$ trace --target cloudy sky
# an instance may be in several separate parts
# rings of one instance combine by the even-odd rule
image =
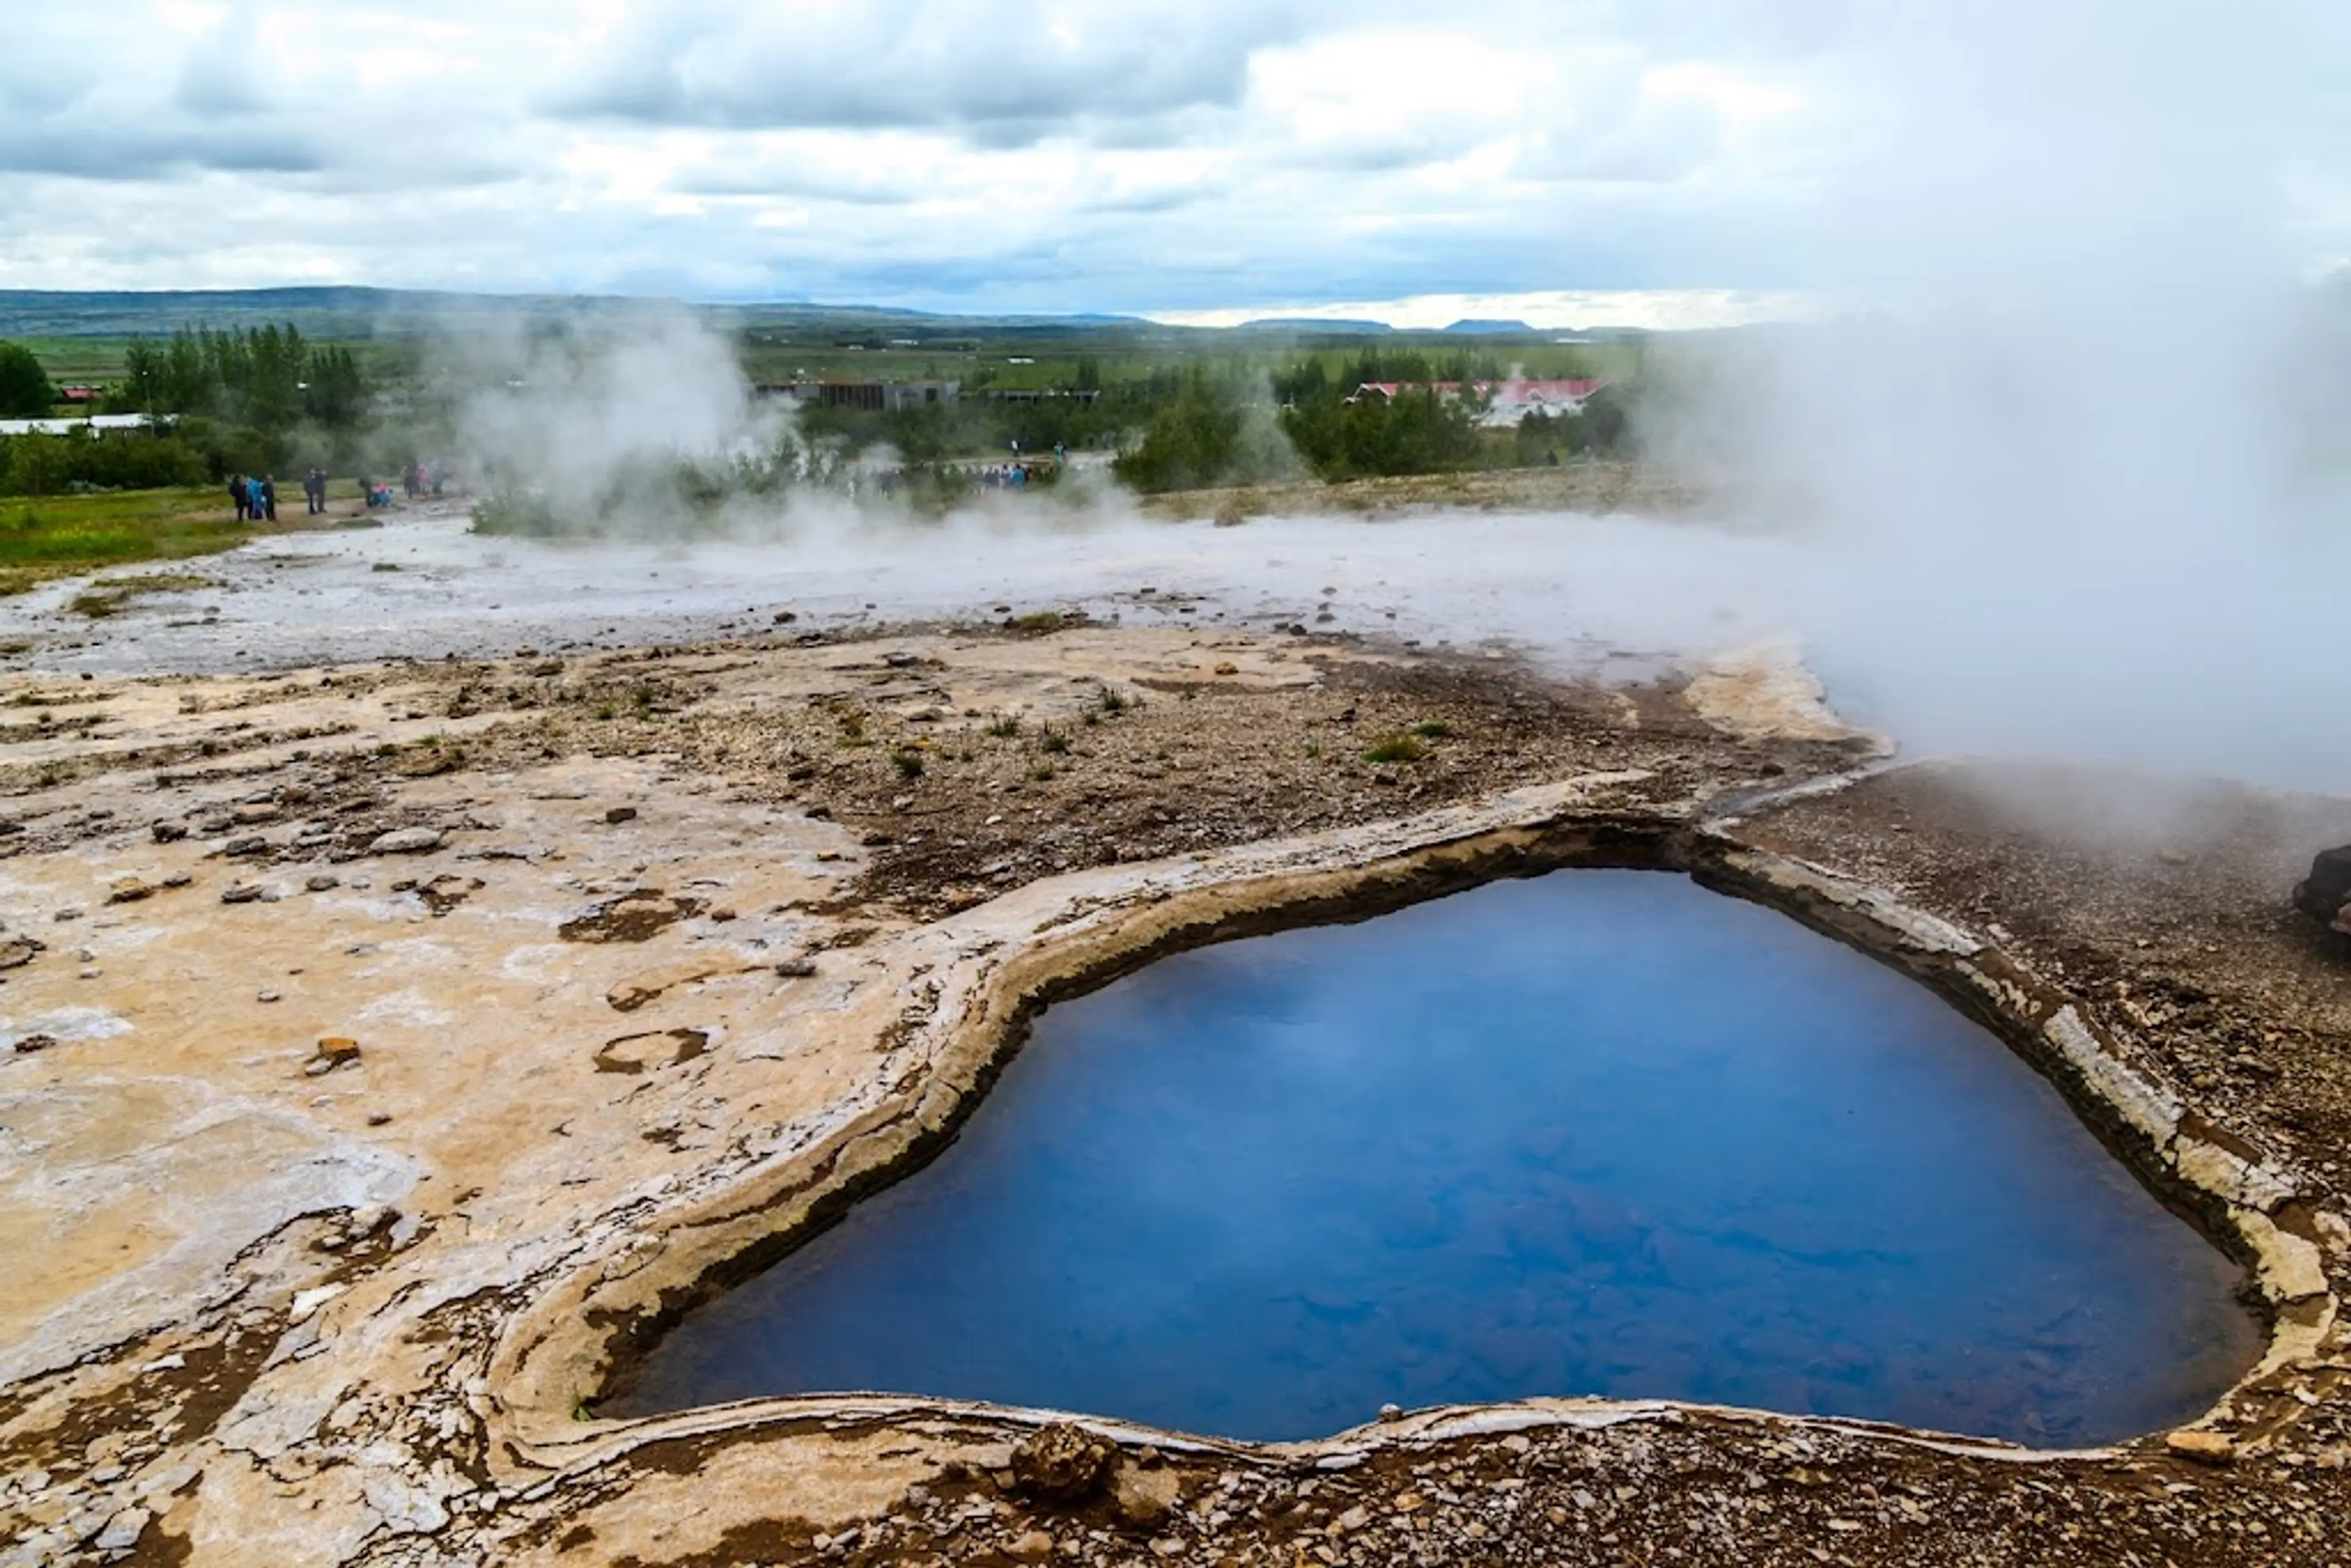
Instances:
[[[1136,311],[1198,319],[1314,308],[1421,319],[1502,312],[1556,321],[1730,319],[1842,287],[1868,287],[1991,229],[2140,231],[2149,246],[2216,225],[2304,269],[2351,254],[2350,7],[2323,0],[110,0],[105,5],[7,0],[0,61],[0,287],[211,287],[324,282],[886,303],[934,308]]]

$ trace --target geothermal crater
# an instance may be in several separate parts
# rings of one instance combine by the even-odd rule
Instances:
[[[1490,884],[1368,921],[1242,940],[1171,957],[1049,1012],[953,1148],[760,1276],[686,1319],[653,1352],[614,1416],[764,1396],[877,1389],[1093,1413],[1252,1440],[1320,1437],[1371,1419],[1378,1409],[1573,1395],[1672,1398],[1857,1417],[2067,1447],[2131,1437],[2199,1416],[2260,1356],[2261,1331],[2234,1298],[2238,1270],[2147,1192],[2001,1040],[1902,975],[1772,912],[1655,872],[1586,870]]]

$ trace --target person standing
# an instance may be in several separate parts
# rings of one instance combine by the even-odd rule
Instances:
[[[235,518],[239,523],[248,520],[250,509],[250,499],[245,476],[238,475],[231,475],[227,482],[228,491],[235,509]]]
[[[304,486],[309,516],[322,515],[325,511],[327,479],[322,469],[314,466],[306,473]]]
[[[273,476],[265,476],[259,484],[258,492],[261,510],[266,520],[272,522],[277,520],[277,499]]]

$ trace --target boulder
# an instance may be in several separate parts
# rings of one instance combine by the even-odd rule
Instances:
[[[1072,1423],[1061,1422],[1040,1428],[1015,1448],[1011,1461],[1015,1488],[1023,1494],[1042,1500],[1067,1504],[1085,1502],[1102,1491],[1116,1452],[1111,1442]]]
[[[2317,919],[2342,928],[2351,928],[2351,915],[2346,915],[2346,907],[2351,907],[2351,845],[2323,851],[2314,857],[2309,876],[2294,889],[2294,902],[2297,908]]]

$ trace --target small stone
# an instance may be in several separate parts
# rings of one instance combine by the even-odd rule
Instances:
[[[107,902],[111,905],[139,902],[152,897],[158,890],[134,875],[115,880],[110,885]]]
[[[809,958],[795,958],[780,961],[775,967],[775,971],[781,978],[801,978],[813,977],[818,972],[816,964]]]
[[[183,871],[171,873],[163,878],[158,886],[166,889],[178,889],[186,887],[192,884],[193,879],[192,873]]]
[[[1234,676],[1239,674],[1238,665],[1229,662],[1221,662],[1215,666],[1214,673],[1220,676]]]
[[[266,889],[259,884],[235,884],[224,891],[221,896],[221,902],[225,904],[240,904],[260,901]]]
[[[56,911],[54,917],[55,921],[61,923],[73,921],[83,917],[84,911],[80,907],[70,906]]]
[[[366,1124],[371,1127],[380,1127],[390,1124],[392,1119],[391,1113],[381,1112],[369,1113],[366,1119]]]
[[[1113,1507],[1121,1522],[1137,1529],[1148,1529],[1158,1524],[1176,1510],[1181,1500],[1180,1477],[1176,1471],[1165,1469],[1145,1469],[1134,1464],[1120,1463],[1112,1479]]]
[[[17,1054],[33,1054],[53,1048],[60,1043],[57,1036],[47,1033],[31,1033],[19,1038],[15,1043],[14,1050]]]
[[[724,906],[712,909],[709,913],[709,919],[715,923],[729,923],[738,918],[737,910]]]
[[[315,894],[333,890],[340,885],[340,879],[330,873],[318,873],[306,878],[305,890]]]
[[[185,839],[188,835],[188,829],[184,824],[163,821],[152,823],[151,831],[155,841],[161,843],[173,842]]]
[[[1378,1408],[1378,1419],[1383,1422],[1393,1422],[1400,1420],[1404,1414],[1402,1407],[1395,1403],[1384,1403]]]
[[[361,1053],[358,1042],[350,1037],[322,1037],[318,1042],[314,1064],[323,1064],[326,1071],[360,1061]]]
[[[622,806],[612,808],[607,810],[603,820],[609,824],[619,824],[636,820],[639,815],[638,808]]]
[[[281,1000],[281,994],[276,990],[265,989],[257,994],[256,1000],[263,1004],[272,1004]]]
[[[378,836],[369,846],[369,852],[375,854],[400,854],[430,852],[441,849],[446,836],[437,829],[416,827],[390,831]]]
[[[2233,1463],[2236,1457],[2236,1445],[2228,1436],[2217,1432],[2192,1429],[2170,1432],[2166,1438],[2166,1445],[2172,1453],[2195,1462],[2213,1466],[2226,1466]]]
[[[1055,1547],[1054,1538],[1048,1532],[1041,1531],[1031,1531],[1013,1541],[1006,1549],[1013,1558],[1025,1562],[1040,1562],[1051,1557]]]
[[[266,854],[270,847],[266,839],[259,836],[246,836],[230,840],[224,847],[221,852],[230,858],[246,858]]]

